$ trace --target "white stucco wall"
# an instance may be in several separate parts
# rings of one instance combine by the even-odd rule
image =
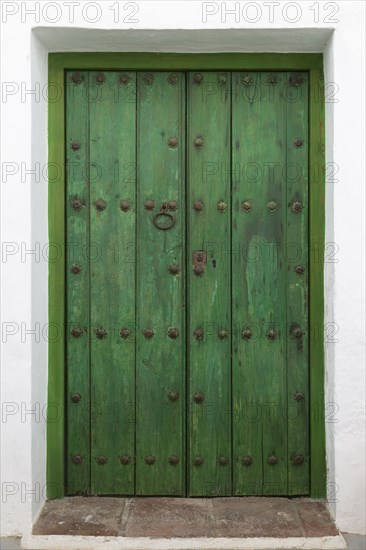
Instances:
[[[325,344],[326,357],[327,451],[329,497],[339,528],[346,532],[365,533],[365,480],[364,405],[365,401],[364,308],[365,195],[364,84],[365,79],[364,34],[365,5],[363,1],[313,2],[206,2],[194,1],[80,2],[1,2],[2,30],[2,242],[2,444],[1,448],[2,516],[2,536],[29,533],[33,521],[44,501],[45,471],[45,429],[47,374],[47,347],[46,334],[48,298],[47,279],[47,182],[42,171],[47,162],[47,97],[42,91],[47,82],[47,51],[225,51],[324,52],[327,93],[326,151],[327,161],[336,163],[339,171],[327,183],[326,214],[327,259],[325,272],[327,340]],[[331,336],[334,325],[338,332]]]

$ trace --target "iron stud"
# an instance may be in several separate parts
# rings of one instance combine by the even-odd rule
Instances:
[[[128,84],[128,83],[130,80],[130,78],[128,74],[122,74],[119,78],[119,82],[124,85]]]
[[[122,200],[120,204],[120,207],[121,211],[126,212],[130,209],[130,202],[127,200]]]
[[[146,74],[143,78],[144,81],[146,85],[152,85],[154,81],[154,76],[150,73],[151,74]]]
[[[204,268],[202,266],[198,265],[196,266],[195,266],[193,271],[196,276],[202,276],[204,272]]]
[[[177,202],[172,200],[173,201],[169,201],[167,206],[170,210],[175,211],[177,208]]]
[[[150,200],[146,200],[144,204],[144,208],[149,211],[153,210],[155,207],[155,201]]]
[[[72,329],[71,333],[73,337],[78,338],[82,336],[83,334],[83,329],[77,327]]]
[[[174,466],[179,464],[179,460],[178,456],[174,455],[172,455],[168,457],[170,458],[168,459],[170,464]]]
[[[76,211],[80,211],[82,209],[83,205],[81,201],[82,200],[75,198],[72,202],[72,208]]]
[[[247,340],[251,339],[252,335],[252,332],[250,328],[245,328],[242,332],[242,338],[246,340]]]
[[[175,136],[173,136],[169,138],[168,142],[168,146],[171,148],[176,148],[178,144],[178,138]]]
[[[177,401],[179,397],[179,396],[178,392],[174,390],[170,390],[168,394],[168,397],[170,401]]]
[[[107,332],[106,330],[102,328],[98,328],[96,331],[96,335],[98,339],[103,339],[107,336]]]
[[[272,456],[269,456],[267,461],[269,465],[274,465],[278,463],[278,460],[276,456],[274,455],[270,455]]]
[[[106,78],[106,75],[105,77],[104,73],[101,72],[97,74],[96,79],[97,83],[101,84],[105,82]]]
[[[198,456],[197,455],[194,459],[194,465],[196,466],[200,466],[202,465],[204,461],[202,457]]]
[[[131,457],[128,455],[124,455],[120,457],[120,463],[123,465],[127,465],[131,463]]]
[[[220,200],[217,204],[217,209],[221,212],[225,212],[227,208],[227,204],[225,202],[221,201]]]
[[[126,339],[130,336],[130,330],[127,328],[122,328],[120,332],[120,334],[121,338]]]
[[[81,270],[81,268],[78,264],[74,264],[71,268],[71,272],[76,275],[76,274],[80,274]]]
[[[305,270],[304,267],[305,266],[299,265],[295,267],[295,270],[294,268],[296,274],[301,275],[303,274]]]
[[[299,138],[297,138],[294,142],[295,147],[298,148],[302,147],[303,143],[303,140]]]
[[[196,84],[201,84],[203,80],[203,78],[202,74],[198,73],[196,73],[193,77],[193,83]]]
[[[97,457],[97,463],[100,465],[105,465],[107,462],[107,458],[103,455],[101,455]]]
[[[204,207],[203,203],[200,201],[196,201],[193,206],[194,210],[198,211],[202,211]]]
[[[277,335],[277,331],[274,329],[269,329],[267,332],[267,336],[270,341],[274,341],[276,339]]]
[[[294,338],[299,339],[303,337],[303,332],[300,327],[296,326],[297,327],[294,327],[292,331],[292,336],[293,334]]]
[[[296,465],[300,465],[304,463],[304,457],[301,455],[295,455],[292,460],[295,466]]]
[[[153,465],[154,464],[156,460],[155,456],[151,455],[147,455],[145,459],[145,463],[149,465]]]
[[[75,84],[80,84],[83,78],[80,72],[77,71],[72,74],[71,79]]]
[[[199,150],[203,148],[204,144],[204,141],[202,137],[197,137],[194,141],[194,147]]]
[[[277,203],[274,201],[269,201],[267,205],[267,209],[271,212],[272,212],[276,211],[277,207]]]
[[[250,201],[247,200],[242,203],[243,210],[246,212],[250,212],[252,209],[252,205]]]
[[[197,341],[198,340],[203,340],[204,334],[204,332],[202,328],[197,328],[193,333]]]
[[[174,85],[176,85],[178,82],[178,76],[175,74],[171,74],[167,79],[169,83],[169,84]]]
[[[219,465],[224,466],[228,463],[228,458],[224,456],[220,456],[218,461],[219,463]]]
[[[295,201],[292,205],[292,211],[295,213],[299,213],[301,212],[303,207],[301,202],[297,201]]]
[[[228,334],[227,332],[228,331],[224,329],[220,329],[217,334],[218,334],[219,339],[222,340],[226,339]]]
[[[170,327],[168,330],[168,334],[169,338],[173,339],[177,339],[179,334],[178,329],[174,327]]]
[[[95,204],[97,211],[99,211],[100,212],[105,210],[106,208],[106,202],[104,200],[100,199],[98,199]]]
[[[221,86],[225,85],[227,81],[227,78],[225,74],[220,74],[219,76],[218,74],[217,81],[220,86]]]
[[[73,455],[71,459],[72,463],[76,465],[82,465],[84,460],[82,456],[80,455]]]
[[[253,78],[251,76],[247,75],[243,75],[241,78],[242,84],[245,86],[249,86],[253,84]]]
[[[304,393],[300,392],[295,392],[294,397],[295,401],[300,402],[300,401],[304,401],[305,399]]]
[[[80,150],[81,146],[81,145],[80,141],[76,140],[74,140],[71,145],[71,148],[75,151]]]
[[[169,272],[173,275],[177,275],[179,272],[179,266],[175,264],[173,264],[169,266]]]
[[[304,76],[300,74],[295,74],[297,75],[292,75],[289,80],[290,85],[293,86],[297,87],[303,84],[305,80]]]
[[[279,80],[277,75],[271,75],[267,78],[267,82],[272,85],[276,85],[278,83],[278,79]]]

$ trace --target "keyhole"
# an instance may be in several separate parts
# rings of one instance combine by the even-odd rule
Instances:
[[[216,260],[214,260],[216,259],[212,260],[212,264],[213,268],[216,268]]]

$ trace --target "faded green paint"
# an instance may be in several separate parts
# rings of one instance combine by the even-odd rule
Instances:
[[[230,312],[225,305],[227,302],[225,295],[227,289],[223,283],[226,279],[230,289],[230,262],[228,257],[226,267],[221,270],[222,251],[221,253],[217,249],[209,251],[208,261],[211,261],[212,271],[207,266],[205,274],[201,278],[192,275],[192,244],[197,242],[208,243],[207,236],[213,236],[216,244],[223,237],[224,242],[229,242],[232,251],[235,244],[235,231],[238,231],[238,226],[235,227],[235,203],[233,199],[233,224],[230,224],[230,215],[217,210],[214,212],[210,204],[213,217],[217,211],[217,219],[210,226],[207,224],[196,224],[194,232],[191,228],[194,213],[189,202],[192,190],[190,186],[190,179],[193,181],[191,169],[195,162],[197,168],[205,155],[197,156],[206,149],[198,150],[188,142],[191,138],[190,127],[195,135],[197,123],[210,135],[211,119],[204,116],[205,109],[197,109],[198,95],[192,105],[193,96],[191,84],[188,84],[188,104],[192,112],[196,112],[197,116],[191,118],[188,116],[187,134],[189,138],[186,146],[188,156],[187,194],[188,194],[187,212],[187,222],[190,228],[186,237],[189,239],[186,256],[184,255],[183,238],[184,238],[185,217],[179,211],[180,203],[184,202],[184,176],[183,176],[184,151],[179,147],[170,151],[178,154],[176,157],[167,157],[167,162],[164,162],[164,168],[158,157],[158,141],[145,136],[144,151],[146,151],[146,156],[142,156],[138,147],[139,162],[140,166],[150,157],[156,166],[152,165],[154,169],[148,173],[147,160],[146,167],[139,177],[142,178],[137,185],[137,193],[142,195],[136,202],[136,209],[130,212],[117,212],[120,217],[131,215],[133,219],[134,212],[137,211],[137,256],[136,282],[142,293],[139,290],[135,293],[132,283],[130,291],[130,298],[134,293],[137,297],[137,319],[136,322],[138,356],[146,355],[144,346],[149,346],[155,340],[156,343],[164,330],[160,328],[167,323],[167,312],[160,308],[162,294],[160,290],[162,284],[175,307],[171,310],[175,316],[178,302],[182,305],[179,307],[182,326],[177,341],[168,338],[166,342],[162,341],[156,349],[158,349],[158,359],[163,357],[155,376],[145,377],[147,366],[137,359],[137,435],[140,427],[144,437],[141,438],[141,446],[137,437],[136,446],[136,487],[131,487],[131,471],[133,470],[133,464],[127,467],[118,463],[119,457],[126,452],[124,442],[121,447],[117,434],[122,433],[118,426],[114,427],[116,436],[109,441],[106,434],[111,433],[111,418],[108,413],[104,419],[98,419],[95,428],[91,423],[92,454],[90,455],[92,478],[89,482],[91,487],[86,487],[87,475],[71,473],[78,469],[84,471],[80,466],[69,467],[68,482],[72,481],[72,486],[79,484],[80,488],[74,490],[88,491],[100,494],[132,494],[135,490],[137,494],[185,494],[185,438],[183,437],[185,418],[185,364],[182,342],[185,342],[184,310],[185,304],[184,282],[186,278],[188,283],[187,320],[190,343],[189,350],[193,357],[187,362],[187,407],[190,410],[188,426],[193,429],[187,433],[189,452],[188,453],[188,494],[231,494],[231,469],[230,445],[231,445],[230,420],[231,418],[230,410],[225,410],[224,418],[216,409],[212,418],[209,418],[203,422],[202,414],[196,412],[199,408],[192,399],[198,382],[201,385],[205,381],[204,373],[207,367],[206,385],[215,407],[220,408],[217,403],[230,406],[231,382],[230,382],[230,361],[227,353],[226,362],[222,350],[226,349],[225,337],[222,341],[218,339],[215,341],[216,328],[213,326],[212,339],[197,343],[197,350],[194,347],[191,323],[199,310],[189,305],[192,297],[202,303],[207,302],[204,294],[197,292],[197,282],[206,279],[208,289],[212,284],[221,289],[219,307],[215,310],[215,300],[207,307],[207,318],[213,315],[225,318],[223,325],[230,325]],[[263,471],[261,480],[257,476],[255,461],[251,467],[243,467],[238,457],[243,455],[236,450],[234,443],[233,466],[234,467],[234,487],[233,494],[250,494],[254,492],[259,494],[303,494],[299,487],[308,492],[309,442],[300,436],[308,424],[309,399],[299,405],[298,430],[295,425],[283,421],[276,412],[262,423],[264,447],[262,448]],[[293,390],[290,388],[294,385],[305,385],[303,364],[306,370],[307,358],[302,350],[300,364],[297,359],[294,346],[291,348],[286,330],[283,332],[282,329],[276,342],[268,342],[266,339],[259,352],[259,363],[263,372],[264,356],[271,357],[270,365],[266,368],[266,373],[273,373],[267,385],[263,383],[263,376],[258,378],[258,388],[264,388],[260,400],[272,393],[282,408],[290,401]],[[128,365],[128,384],[124,381],[122,385],[116,371],[112,370],[115,375],[110,378],[110,383],[105,380],[105,372],[109,365],[118,367],[121,355],[118,351],[126,343],[116,337],[110,349],[110,330],[107,328],[107,337],[98,341],[89,331],[89,326],[86,327],[92,340],[91,373],[86,373],[85,366],[77,372],[85,372],[83,383],[87,384],[88,376],[91,375],[91,399],[102,403],[114,390],[115,396],[124,392],[124,400],[131,392],[131,384],[134,385],[133,372],[130,371],[133,358],[127,354],[123,361],[123,365]],[[291,319],[297,312],[304,312],[304,327],[308,320],[306,319],[306,304],[300,301],[309,297],[310,301],[310,315],[313,322],[317,315],[316,302],[312,299],[312,292],[307,296],[307,271],[303,277],[303,283],[297,283],[299,275],[294,279],[288,269],[287,273],[279,256],[275,262],[260,265],[266,275],[264,279],[278,281],[276,290],[271,293],[266,286],[265,290],[266,301],[277,301],[284,304],[293,298],[293,310],[287,308],[287,318],[283,321],[282,317],[286,313],[286,308],[283,307],[276,318],[277,308],[267,310],[271,323],[278,322],[286,325],[287,319]],[[155,194],[158,198],[157,202],[165,200],[160,194],[164,192],[164,173],[159,174],[160,171],[172,169],[176,160],[180,177],[177,177],[175,186],[174,183],[169,189],[173,189],[183,195],[177,198],[178,202],[176,227],[166,232],[155,229],[156,233],[149,233],[149,225],[146,223],[153,215],[143,209],[142,193],[149,189],[148,174],[151,182],[155,172],[160,180],[159,187]],[[177,102],[168,94],[163,109],[148,109],[148,103],[142,93],[138,101],[139,108],[137,132],[141,132],[141,127],[145,133],[147,127],[160,120],[162,129],[171,116],[178,112],[177,133],[181,132],[179,143],[183,144],[184,128],[184,88],[163,84],[164,74],[156,75],[156,93],[164,98],[165,88],[176,88],[180,100]],[[259,150],[263,153],[266,146],[282,159],[279,162],[283,162],[283,152],[287,150],[291,159],[291,150],[284,145],[287,136],[294,131],[305,129],[306,110],[304,106],[296,111],[296,103],[288,105],[284,112],[281,111],[283,107],[274,95],[277,106],[274,113],[273,110],[269,109],[268,100],[265,100],[263,105],[254,107],[269,116],[269,126],[285,137],[281,147],[278,142],[276,146],[268,141],[260,140]],[[109,319],[99,320],[99,318],[108,314],[112,309],[118,317],[118,307],[121,307],[121,314],[126,300],[118,306],[118,292],[124,278],[121,274],[111,278],[110,288],[107,292],[112,292],[115,287],[115,298],[113,308],[105,306],[109,299],[100,299],[98,308],[98,295],[93,293],[93,281],[99,285],[106,281],[100,266],[90,266],[91,293],[94,298],[91,300],[92,321],[90,323],[92,331],[99,322],[101,326],[114,321],[113,316]],[[312,476],[311,491],[313,496],[324,496],[325,469],[324,469],[324,425],[311,417],[312,437],[311,453],[312,452],[310,464]],[[49,495],[51,498],[62,496],[63,474],[63,464],[58,455],[53,469],[52,455],[55,448],[62,453],[63,417],[59,422],[48,422],[48,440],[53,446],[48,457],[48,473]],[[97,65],[105,57],[89,57],[87,54],[67,54],[63,62],[59,53],[51,57],[55,63],[49,79],[53,79],[62,86],[62,79],[60,78],[60,66],[67,60],[68,68],[78,67],[95,68],[96,69],[111,69],[119,56],[117,54],[112,54],[110,61],[100,66]],[[102,240],[103,246],[111,244],[107,224],[101,223],[103,218],[108,220],[109,228],[112,228],[113,232],[132,230],[132,225],[118,225],[117,218],[111,214],[109,218],[110,200],[104,212],[95,213],[94,196],[91,202],[90,229],[96,240]],[[294,231],[297,239],[301,240],[306,236],[306,226],[302,220],[299,225],[293,225],[294,220],[290,218],[290,212],[285,213],[280,207],[275,212],[267,213],[275,219],[271,223],[276,240],[282,243],[289,231]],[[62,371],[56,369],[56,365],[61,365],[63,354],[59,344],[50,345],[50,387],[48,392],[54,403],[62,402]],[[323,375],[322,347],[319,340],[315,343],[310,339],[310,358],[314,357],[314,348],[321,352],[317,359],[317,369],[310,370],[311,397],[317,395],[318,406],[323,406],[322,375]],[[323,131],[321,104],[322,93],[317,98],[313,92],[310,101],[310,154],[315,154],[317,150],[311,138],[314,136],[318,141]],[[318,206],[313,216],[312,212],[315,191],[319,191],[310,179],[310,201],[303,211],[302,218],[307,217],[306,211],[310,212],[310,239],[317,238],[323,243],[323,226],[317,222],[322,219],[323,209]],[[117,115],[109,119],[108,109],[103,113],[103,106],[108,104],[108,99],[98,105],[90,103],[90,110],[94,110],[93,116],[89,118],[92,127],[95,119],[95,133],[102,133],[104,130],[102,119],[105,119],[105,125],[112,129],[111,136],[116,134],[112,127],[120,128]],[[171,246],[161,246],[162,242],[158,239],[158,233],[168,239],[169,232],[177,248],[176,254],[181,253],[180,259],[183,266],[178,277],[173,276],[169,272],[162,274],[160,270],[166,258],[170,261]],[[321,67],[321,60],[319,56],[306,56],[296,64],[296,56],[274,56],[273,61],[277,60],[277,68],[287,68],[288,70],[297,70],[301,68]],[[219,56],[216,66],[213,57],[204,55],[200,61],[197,56],[192,56],[192,70],[200,68],[199,63],[207,62],[205,68],[209,68],[213,64],[213,69],[238,68],[239,58],[236,55],[230,60],[227,56],[228,64],[223,64],[225,56]],[[224,92],[224,101],[218,102],[213,91],[208,94],[210,108],[207,109],[213,119],[217,117],[223,122],[227,113],[227,105]],[[206,344],[207,351],[212,346],[210,354],[215,357],[214,369],[208,370],[209,361],[205,361],[203,373],[197,370],[199,355],[194,356],[200,345]],[[173,68],[173,57],[164,55],[160,58],[153,55],[141,54],[140,63],[143,63],[149,57],[153,68]],[[158,337],[148,342],[145,339],[141,339],[141,331],[146,327],[140,324],[139,310],[144,314],[141,317],[143,321],[152,319],[156,324]],[[225,178],[222,180],[222,175],[213,177],[213,186],[206,191],[202,177],[193,186],[193,190],[202,186],[203,197],[206,192],[211,204],[218,201],[212,200],[221,177],[221,189],[225,191]],[[63,271],[60,265],[50,268],[50,302],[55,295],[56,289],[63,288],[61,278]],[[113,181],[100,182],[89,187],[91,194],[96,193],[99,195],[103,190],[117,194],[121,190],[120,184],[113,188]],[[116,150],[110,150],[106,141],[106,150],[103,156],[103,146],[100,149],[94,148],[95,158],[110,164],[113,156],[121,154],[118,152],[118,140],[116,144]],[[270,63],[271,56],[253,57],[251,63],[247,63],[246,68],[273,69],[276,67]],[[213,148],[213,157],[227,156],[226,148],[219,147],[223,134],[224,123],[215,136],[211,131],[212,138],[218,145]],[[242,493],[237,490],[236,477],[239,471],[239,478],[245,470],[253,472],[247,478],[240,478],[244,486],[246,482],[258,484],[259,490],[244,489]],[[63,130],[57,126],[56,108],[51,104],[50,131],[53,129],[52,135],[58,136],[59,139],[63,136]],[[313,280],[320,284],[322,268],[310,259],[310,285]],[[50,212],[57,210],[55,201],[62,196],[63,190],[50,185]],[[143,242],[146,247],[145,233],[148,239],[152,239],[150,244],[158,252],[155,258],[147,258],[142,247],[140,252],[139,245]],[[62,243],[62,224],[53,226],[51,221],[50,239],[54,242]],[[199,468],[192,466],[192,457],[201,445],[202,453],[205,453],[204,464]],[[159,296],[154,295],[151,304],[147,299],[144,300],[145,292],[151,281],[156,285]],[[240,328],[235,317],[235,307],[233,311],[232,335],[233,334],[233,348],[240,343],[237,341]],[[235,361],[233,363],[234,414],[232,415],[234,436],[236,424],[235,396],[238,395],[234,381],[238,373],[235,369]],[[179,400],[173,402],[168,399],[167,390],[170,391],[172,385],[178,386],[180,383]],[[125,55],[119,58],[121,62],[125,61],[122,66],[126,69],[138,67],[137,57],[130,57],[128,63]],[[285,203],[288,198],[286,194],[296,192],[296,189],[278,184],[278,193],[282,201],[285,195]],[[154,465],[145,465],[146,454],[151,454],[148,448],[154,446],[158,454]],[[306,463],[300,466],[293,466],[291,459],[294,453],[305,454]],[[276,452],[281,460],[273,467],[265,462],[269,453]],[[176,57],[176,68],[187,68],[190,56]],[[286,354],[289,362],[295,367],[288,379],[288,388],[283,383],[286,378]],[[263,226],[260,229],[256,238],[252,241],[263,246],[263,234],[270,231]],[[58,154],[58,149],[53,146],[52,138],[50,141],[51,162],[63,157]],[[171,351],[174,349],[174,360],[179,358],[173,371],[171,365],[169,371],[164,371],[167,363],[170,361]],[[151,407],[163,395],[159,412],[149,416],[147,411],[151,411]],[[235,295],[235,280],[238,279],[237,284],[240,284],[240,277],[234,271],[235,253],[232,254],[232,267],[233,267],[233,296]],[[61,323],[63,316],[62,312],[57,312],[51,307],[50,321],[57,319]],[[217,456],[227,456],[229,463],[215,468]],[[180,454],[179,466],[171,466],[167,457]],[[310,71],[312,85],[319,82],[320,70]],[[100,454],[108,454],[107,463],[103,466],[98,464],[96,459]],[[133,440],[131,425],[125,429],[129,446]],[[249,271],[248,284],[258,286],[259,282],[254,276],[251,278]],[[280,83],[275,90],[280,90],[283,86],[284,73],[279,73]],[[82,366],[87,359],[78,354],[75,356]],[[304,347],[309,337],[309,328],[306,330],[303,339]],[[140,277],[142,267],[150,269],[150,273]],[[69,436],[69,446],[77,443],[75,436]],[[214,83],[215,73],[203,73]],[[307,175],[304,173],[301,189],[305,190]],[[259,200],[267,198],[259,186]],[[243,55],[241,68],[251,58]],[[235,111],[235,89],[233,87],[232,105]],[[317,290],[317,298],[322,300],[322,288]],[[58,380],[61,390],[59,392],[52,382]],[[219,266],[215,282],[214,277],[211,279],[211,274]],[[72,381],[72,377],[68,380],[67,400],[73,388],[69,390],[69,382]],[[110,353],[110,359],[101,364],[101,360]],[[153,361],[146,361],[151,366],[157,364],[154,356]],[[230,194],[226,200],[220,199],[230,206]],[[83,73],[95,79],[96,73]],[[305,146],[300,153],[306,155],[305,151],[308,145],[305,141]],[[264,73],[257,73],[256,78],[264,78]],[[257,217],[258,224],[265,219],[259,215]],[[201,409],[207,411],[208,399]],[[320,179],[323,182],[323,167],[320,170]],[[250,382],[252,389],[255,385],[255,377]],[[184,262],[187,267],[187,278],[184,273]],[[59,306],[62,306],[59,293],[57,298]],[[230,243],[230,232],[233,229],[232,243]],[[320,123],[316,125],[314,112]],[[80,323],[81,321],[72,318],[72,322]],[[159,429],[154,433],[154,427],[158,424]],[[118,105],[122,111],[127,106]],[[91,137],[91,149],[93,150],[93,137]],[[239,73],[233,73],[233,81]],[[118,139],[124,139],[121,131]],[[84,426],[80,433],[89,429]],[[69,448],[66,460],[70,459]],[[287,286],[283,284],[283,279],[287,280]],[[81,213],[87,212],[87,205]],[[108,257],[108,264],[111,264],[111,257]],[[212,260],[215,260],[216,267],[213,267]],[[72,346],[76,345],[76,341],[72,340]],[[171,279],[180,282],[170,283]],[[320,412],[320,420],[323,416],[323,411]],[[202,475],[195,472],[208,472]],[[226,328],[219,322],[221,329]],[[108,73],[108,77],[117,73]],[[131,273],[126,266],[126,273]],[[134,399],[129,402],[134,406]],[[154,316],[151,310],[157,311]],[[240,108],[246,108],[241,103]],[[82,117],[79,120],[83,126]],[[70,120],[69,127],[73,128]],[[73,410],[78,406],[72,405]],[[161,480],[166,478],[165,484]],[[256,62],[259,66],[253,67]],[[235,124],[235,115],[232,122]],[[169,345],[173,342],[174,348]],[[280,111],[284,116],[279,116]],[[77,339],[80,344],[82,339]],[[267,89],[266,93],[272,93]],[[203,429],[206,422],[206,430]],[[247,139],[246,135],[241,138]],[[228,346],[230,347],[230,336]],[[168,377],[164,375],[169,372]],[[220,94],[222,94],[222,84]]]

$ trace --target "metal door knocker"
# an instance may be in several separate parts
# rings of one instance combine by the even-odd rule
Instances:
[[[176,220],[174,215],[168,211],[169,206],[167,202],[163,202],[160,211],[153,217],[153,222],[156,227],[161,230],[166,230],[171,229],[174,225]]]

